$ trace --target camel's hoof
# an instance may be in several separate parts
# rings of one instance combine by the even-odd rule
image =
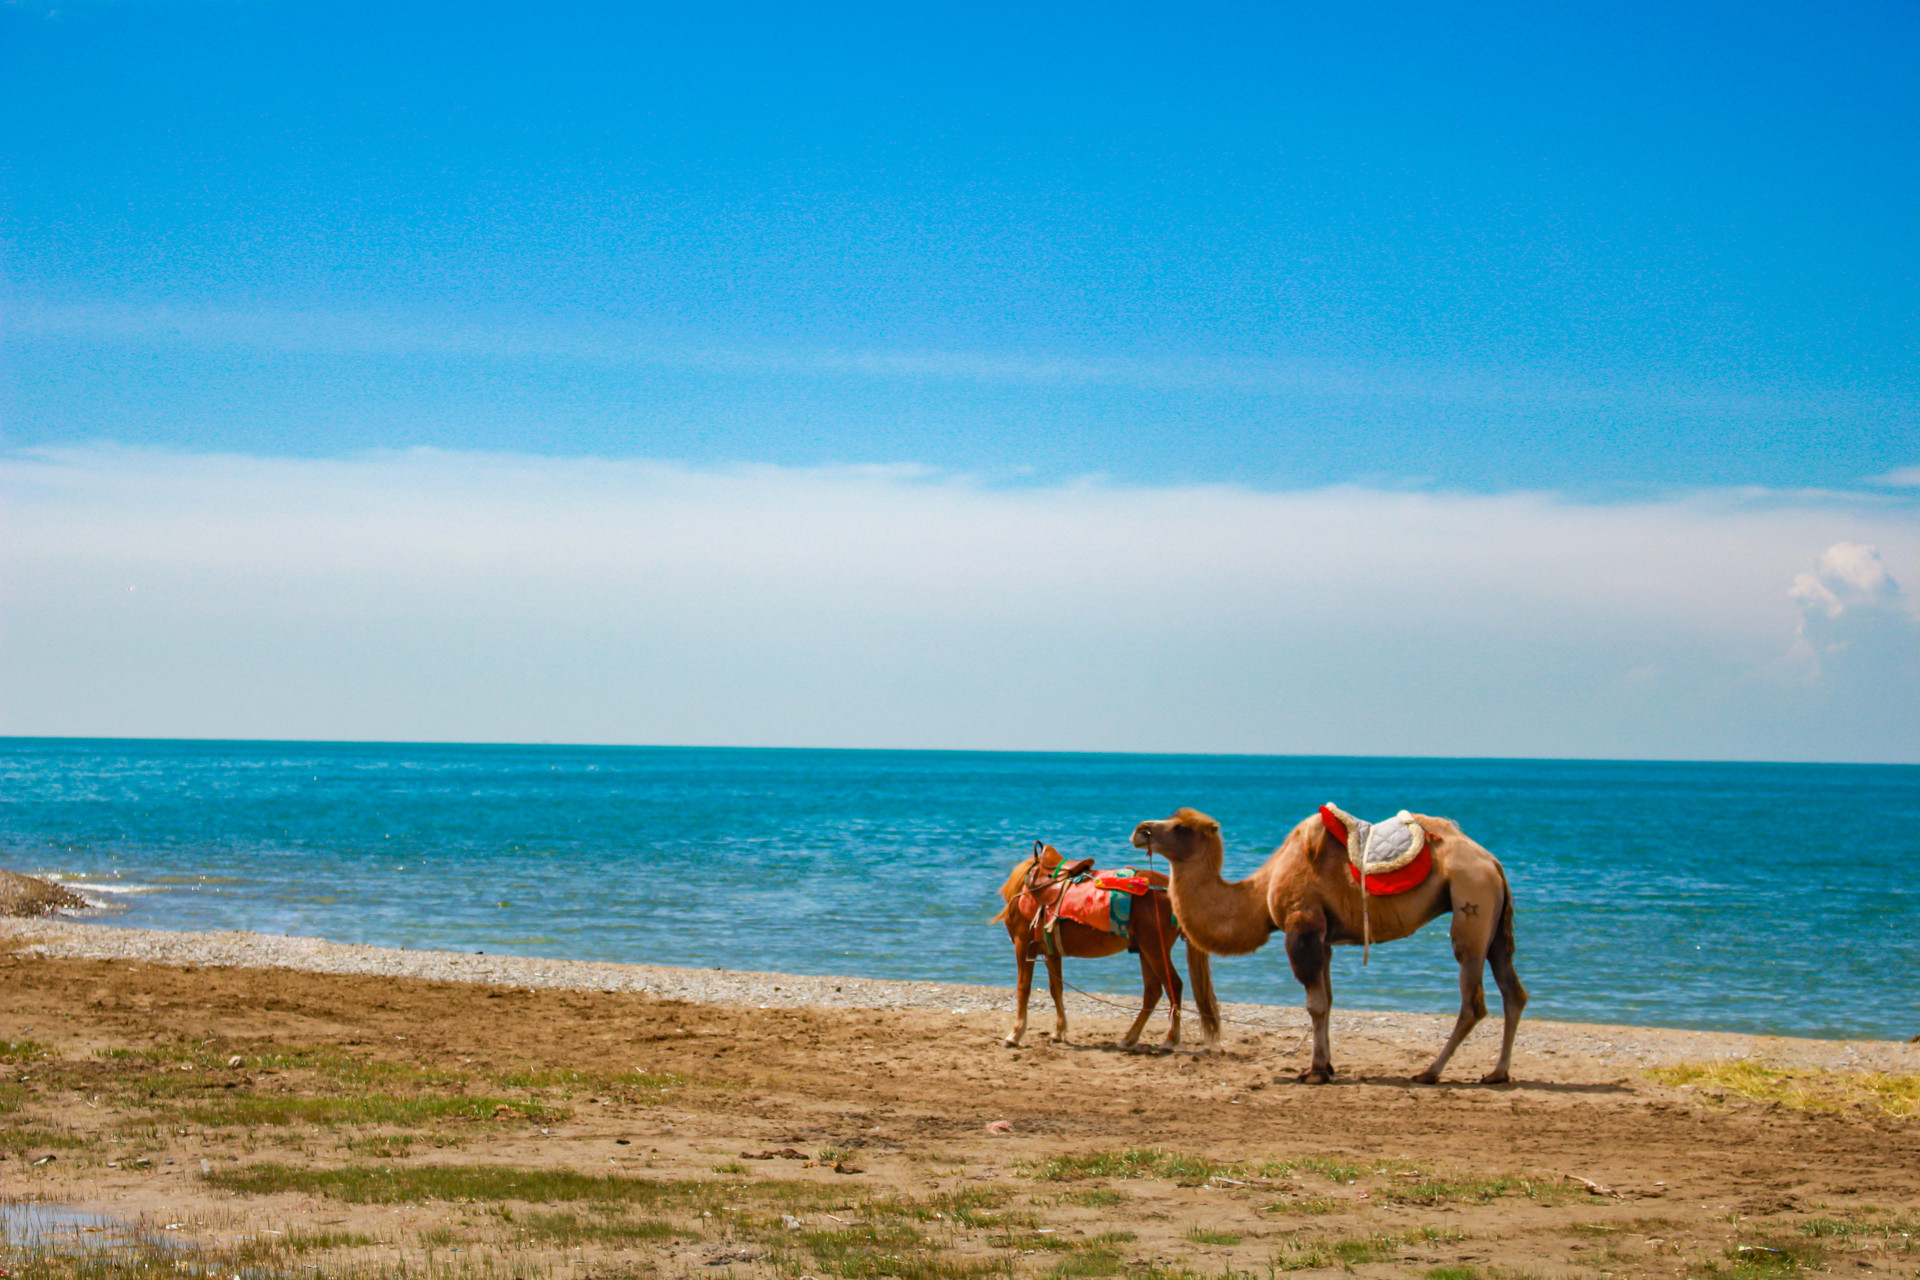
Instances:
[[[1508,1071],[1495,1070],[1481,1077],[1480,1084],[1504,1084],[1510,1082],[1510,1076]]]
[[[1020,1047],[1018,1039],[1009,1037],[1003,1040],[1003,1047],[1011,1049],[1015,1049]]]
[[[1430,1085],[1438,1084],[1441,1078],[1438,1072],[1430,1071],[1425,1071],[1413,1077],[1415,1083]]]
[[[1333,1077],[1332,1070],[1311,1069],[1302,1073],[1298,1078],[1300,1083],[1317,1085],[1329,1083]]]

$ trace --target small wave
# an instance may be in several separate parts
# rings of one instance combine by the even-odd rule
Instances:
[[[165,892],[170,886],[111,880],[104,881],[54,873],[41,873],[41,877],[75,893],[94,908],[111,908],[124,906],[124,898],[150,893]]]

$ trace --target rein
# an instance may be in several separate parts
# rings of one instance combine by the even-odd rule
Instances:
[[[1041,901],[1039,891],[1069,879],[1056,870],[1043,880],[1035,880],[1036,874],[1043,870],[1041,862],[1046,847],[1043,841],[1035,840],[1032,859],[1023,888],[1023,895],[1031,899],[1035,906],[1028,929],[1039,937],[1042,949],[1051,954],[1058,954],[1047,915],[1049,905]],[[1057,922],[1060,917],[1059,900],[1057,896],[1053,904],[1052,922]],[[1059,865],[1066,865],[1064,860]]]

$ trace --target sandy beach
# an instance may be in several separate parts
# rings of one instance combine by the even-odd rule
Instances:
[[[1123,1053],[1111,1046],[1129,1011],[1076,994],[1069,1037],[1003,1048],[1010,989],[387,950],[300,938],[138,931],[54,918],[0,921],[0,1039],[7,1042],[5,1194],[99,1212],[226,1260],[253,1248],[265,1273],[388,1274],[401,1263],[569,1274],[912,1275],[1301,1274],[1674,1275],[1773,1264],[1912,1276],[1920,1264],[1920,1123],[1909,1113],[1920,1044],[1817,1040],[1527,1021],[1511,1086],[1477,1085],[1497,1046],[1497,1017],[1468,1040],[1439,1088],[1411,1084],[1451,1019],[1335,1009],[1335,1084],[1303,1087],[1305,1015],[1296,1007],[1231,1006],[1215,1052]],[[556,1183],[522,1201],[497,1183],[501,1169],[599,1179],[591,1194]],[[340,1181],[354,1170],[384,1170],[378,1194]]]

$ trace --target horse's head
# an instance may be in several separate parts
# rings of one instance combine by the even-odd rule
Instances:
[[[1169,861],[1177,864],[1210,854],[1217,857],[1222,850],[1221,825],[1203,813],[1189,807],[1181,807],[1170,819],[1142,822],[1135,828],[1131,842],[1134,847],[1167,857]]]

